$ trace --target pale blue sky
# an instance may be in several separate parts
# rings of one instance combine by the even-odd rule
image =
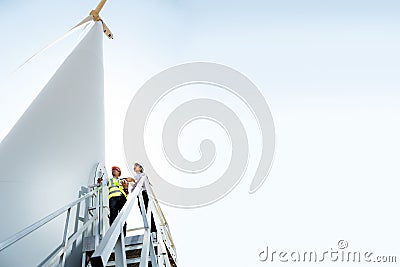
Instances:
[[[398,248],[400,218],[395,211],[400,200],[398,192],[400,171],[398,167],[400,146],[400,104],[400,1],[138,1],[109,1],[101,14],[115,37],[114,41],[104,40],[105,88],[106,104],[107,164],[123,164],[122,147],[122,129],[125,112],[133,95],[143,83],[153,75],[168,67],[191,61],[209,61],[228,65],[247,75],[260,89],[270,105],[276,126],[277,146],[275,161],[267,181],[255,195],[246,194],[253,172],[248,173],[239,186],[221,201],[211,206],[195,210],[181,210],[165,207],[178,249],[178,254],[183,266],[267,266],[257,260],[258,253],[266,245],[289,249],[313,248],[329,249],[340,238],[348,239],[355,247],[365,246],[372,249],[387,248],[382,254],[388,254]],[[0,23],[2,30],[0,77],[4,81],[9,73],[27,58],[86,16],[98,3],[93,0],[59,1],[42,0],[38,1],[0,1]],[[2,103],[9,102],[0,106],[1,137],[17,118],[14,113],[22,112],[40,89],[39,85],[31,87],[39,79],[44,79],[43,72],[51,73],[76,39],[76,34],[53,49],[38,66],[26,74],[21,88],[1,87]],[[199,259],[199,252],[205,250],[214,265]]]

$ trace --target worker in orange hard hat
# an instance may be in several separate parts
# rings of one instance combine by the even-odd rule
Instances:
[[[132,177],[125,178],[121,178],[121,173],[122,175],[121,169],[117,166],[112,166],[112,178],[108,179],[108,181],[105,181],[108,187],[109,193],[108,195],[110,212],[109,222],[111,226],[114,221],[125,204],[127,200],[127,193],[126,193],[128,186],[128,182],[136,182]],[[126,235],[126,222],[123,227],[125,237]],[[102,184],[102,179],[99,179],[98,182]]]

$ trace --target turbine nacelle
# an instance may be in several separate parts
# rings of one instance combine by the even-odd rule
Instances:
[[[113,35],[105,23],[101,18],[99,14],[104,5],[106,1],[107,0],[101,0],[101,1],[95,9],[91,11],[88,17],[90,20],[90,16],[93,21],[101,21],[103,27],[103,31],[106,36],[110,39],[113,39]]]

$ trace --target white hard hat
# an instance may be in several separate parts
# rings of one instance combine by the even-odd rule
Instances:
[[[134,166],[138,165],[139,166],[144,170],[143,164],[142,163],[138,161],[134,161]]]

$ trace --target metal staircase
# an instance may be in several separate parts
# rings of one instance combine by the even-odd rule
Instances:
[[[129,195],[126,203],[111,226],[107,230],[108,222],[108,208],[106,204],[108,189],[102,185],[94,184],[85,188],[86,192],[76,200],[70,203],[0,243],[0,252],[40,228],[64,214],[66,217],[61,245],[55,248],[38,266],[64,266],[68,257],[73,254],[77,254],[77,249],[81,249],[82,261],[82,266],[114,266],[118,267],[122,266],[155,267],[163,266],[170,267],[177,267],[176,249],[172,239],[168,224],[146,176],[144,176]],[[128,230],[129,234],[142,231],[142,234],[124,236],[123,226],[132,210],[136,205],[139,200],[142,217],[143,227]],[[73,207],[77,209],[76,221],[81,221],[80,225],[70,234],[71,223],[71,211]],[[99,163],[96,169],[95,180],[108,175],[103,165]],[[143,184],[146,189],[149,197],[148,209],[146,210],[141,192]],[[157,233],[151,233],[150,219],[153,214]],[[84,216],[80,218],[79,211],[83,206]],[[78,241],[82,242],[82,247],[76,245]],[[79,225],[75,221],[75,226]]]

